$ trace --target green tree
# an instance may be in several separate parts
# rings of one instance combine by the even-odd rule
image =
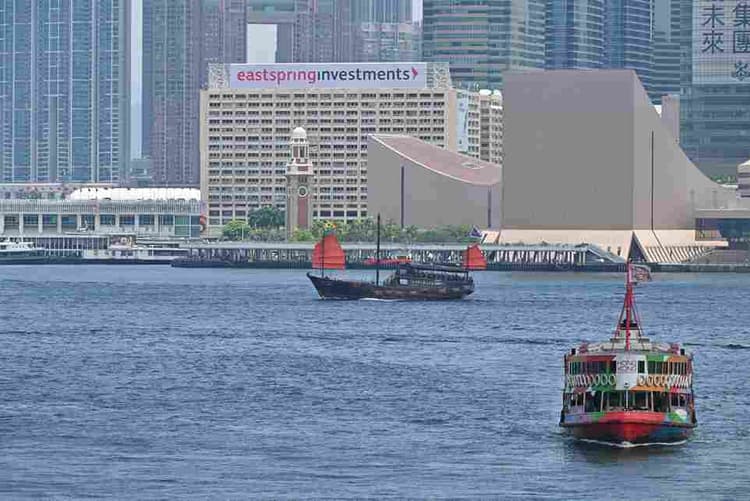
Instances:
[[[395,242],[401,240],[401,227],[392,220],[388,220],[385,224],[382,224],[381,231],[381,241],[386,241]]]
[[[292,240],[296,242],[307,242],[316,240],[311,230],[306,230],[296,229],[293,234]]]
[[[265,207],[254,210],[248,216],[249,225],[254,228],[278,228],[285,225],[285,216],[284,212],[274,207]]]
[[[234,240],[243,240],[251,235],[251,229],[245,221],[236,219],[230,221],[222,227],[222,235],[225,239]]]
[[[410,226],[405,227],[403,232],[405,237],[407,241],[414,241],[418,238],[419,232],[419,228],[413,225],[408,225]]]
[[[320,220],[315,220],[312,225],[310,230],[315,240],[322,238],[323,233],[326,229],[326,221]]]
[[[361,218],[356,220],[352,221],[347,224],[347,236],[350,241],[363,242],[371,242],[375,240],[376,229],[376,225],[372,218]]]

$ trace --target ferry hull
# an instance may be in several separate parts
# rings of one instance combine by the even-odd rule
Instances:
[[[565,417],[561,425],[573,436],[580,439],[588,439],[617,444],[627,443],[634,444],[679,443],[689,438],[696,424],[685,422],[678,422],[670,420],[665,413],[646,413],[640,412],[634,413],[622,412],[620,413],[610,413],[595,421],[586,417],[582,419],[568,419],[573,416]]]
[[[473,286],[466,285],[450,287],[444,287],[424,288],[404,286],[377,286],[369,282],[342,280],[324,277],[318,277],[308,273],[308,277],[311,281],[322,299],[350,300],[365,299],[406,300],[449,300],[460,299],[471,294],[474,290]]]

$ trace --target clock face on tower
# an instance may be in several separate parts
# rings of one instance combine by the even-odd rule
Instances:
[[[298,196],[301,198],[306,198],[308,195],[309,191],[307,186],[303,185],[302,185],[298,187],[297,192]]]

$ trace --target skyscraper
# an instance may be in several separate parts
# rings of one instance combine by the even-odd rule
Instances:
[[[199,89],[208,79],[208,62],[246,62],[246,14],[244,0],[143,0],[143,155],[151,157],[153,165],[152,173],[155,184],[177,186],[197,186],[199,181]]]
[[[635,70],[647,91],[652,94],[653,45],[652,34],[652,0],[605,0],[604,8],[604,68],[626,68]]]
[[[604,64],[604,17],[603,6],[604,0],[547,0],[546,23],[545,64],[547,69],[556,69],[601,68]]]
[[[355,22],[360,23],[402,23],[412,21],[412,4],[411,0],[358,0],[350,3],[352,3],[352,14]]]
[[[49,0],[0,0],[0,181],[5,182],[43,182],[76,181],[120,182],[126,174],[129,157],[129,95],[130,83],[129,58],[130,2],[126,0],[64,2]]]
[[[685,45],[690,45],[690,30],[685,30],[682,23],[683,9],[690,10],[691,6],[689,0],[685,6],[687,0],[665,0],[654,3],[653,22],[653,64],[651,97],[654,102],[660,102],[662,96],[669,94],[679,94],[681,87],[685,82],[685,78],[682,60]]]
[[[247,4],[247,22],[251,24],[271,24],[276,26],[276,62],[355,62],[362,51],[363,36],[371,36],[374,32],[373,23],[411,23],[411,0],[245,0]],[[384,26],[383,30],[386,38],[396,29],[392,26]],[[264,40],[257,43],[268,43]],[[385,44],[391,43],[386,39]],[[253,39],[250,44],[256,43]]]
[[[470,87],[499,88],[502,84],[502,75],[507,70],[544,69],[545,57],[545,0],[423,0],[423,54],[425,60],[450,63],[453,82],[455,86]]]
[[[355,60],[364,62],[417,61],[421,60],[421,50],[420,46],[421,38],[420,24],[411,22],[395,23],[387,22],[374,22],[370,23],[360,23],[357,35]]]

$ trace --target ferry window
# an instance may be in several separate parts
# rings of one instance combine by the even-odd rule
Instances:
[[[617,364],[615,360],[614,360],[610,362],[610,366],[611,368],[610,372],[613,374],[615,374],[617,372],[616,369],[616,364]]]
[[[634,398],[632,406],[634,409],[641,410],[649,410],[648,397],[649,392],[633,392],[633,396]]]
[[[683,406],[682,402],[684,402],[684,396],[680,394],[674,393],[672,394],[671,395],[671,406],[674,407],[681,407]]]
[[[593,394],[587,394],[585,401],[585,412],[599,412],[601,409],[602,398],[603,392],[596,392]]]
[[[645,361],[641,360],[642,361],[638,361],[638,373],[645,373]]]
[[[611,409],[613,408],[624,407],[624,391],[612,391],[610,392],[606,392],[606,402],[605,400],[606,407]]]
[[[653,404],[653,410],[656,412],[669,412],[669,394],[662,392],[656,392],[652,394]]]

